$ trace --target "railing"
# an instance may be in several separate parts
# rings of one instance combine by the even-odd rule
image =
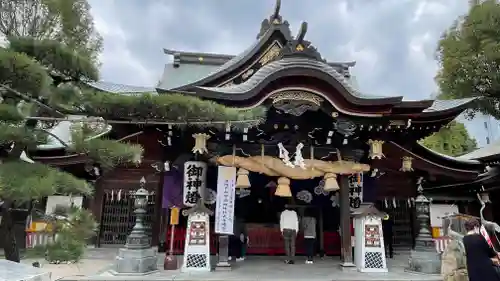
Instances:
[[[27,230],[26,233],[26,248],[33,248],[37,246],[42,246],[46,245],[54,240],[54,235],[45,231],[33,231]],[[56,233],[55,239],[57,239],[57,235]]]
[[[451,240],[452,239],[446,236],[442,236],[434,239],[436,252],[441,253],[443,253],[446,249]]]
[[[249,244],[247,251],[248,254],[263,255],[281,255],[285,254],[283,245],[283,241],[281,233],[279,229],[262,227],[263,228],[253,228],[248,230]],[[324,232],[324,246],[325,254],[330,255],[340,255],[340,235],[336,232]],[[173,246],[173,253],[178,255],[183,253],[184,249],[186,230],[185,228],[176,228]],[[210,251],[213,255],[217,253],[217,235],[211,232],[210,237],[211,244],[210,247]],[[304,242],[303,238],[300,234],[297,238],[297,254],[305,254]],[[166,245],[169,245],[170,241],[170,228],[166,235]]]

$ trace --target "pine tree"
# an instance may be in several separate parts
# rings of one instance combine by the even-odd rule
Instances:
[[[82,85],[89,81],[98,79],[98,71],[91,59],[80,55],[63,43],[53,40],[44,39],[40,40],[28,37],[8,37],[9,45],[0,49],[0,132],[0,199],[3,203],[2,208],[2,220],[0,228],[3,234],[5,255],[8,260],[20,262],[19,252],[14,235],[11,210],[17,206],[31,204],[33,200],[56,194],[79,194],[88,195],[92,193],[92,186],[87,182],[72,175],[41,163],[35,163],[29,158],[30,152],[35,151],[37,146],[47,141],[47,122],[42,120],[60,120],[71,114],[99,117],[101,121],[113,119],[158,120],[185,123],[195,122],[199,125],[208,125],[212,122],[242,121],[251,125],[263,119],[266,113],[265,109],[259,107],[245,111],[225,107],[216,103],[178,94],[167,94],[161,95],[149,94],[126,96],[115,94],[92,91]],[[73,132],[72,144],[64,144],[67,152],[84,154],[92,161],[105,169],[112,169],[118,165],[140,162],[143,147],[102,138],[88,140],[85,135],[86,125],[81,127]]]

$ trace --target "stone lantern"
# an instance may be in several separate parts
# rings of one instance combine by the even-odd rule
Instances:
[[[146,181],[143,176],[140,181],[140,188],[133,194],[136,219],[133,229],[127,238],[125,246],[119,250],[118,257],[117,255],[115,269],[111,272],[116,275],[126,275],[133,274],[146,275],[157,271],[157,250],[151,247],[151,239],[147,234],[146,230],[147,228],[144,224],[144,219],[148,202],[149,192],[145,189]]]
[[[418,195],[415,201],[416,215],[419,225],[418,224],[419,229],[414,248],[410,253],[409,266],[408,271],[430,274],[440,274],[441,270],[441,261],[439,253],[436,252],[433,238],[432,237],[430,222],[430,201],[423,193],[422,182],[424,178],[419,178],[417,183],[418,187],[417,191]]]

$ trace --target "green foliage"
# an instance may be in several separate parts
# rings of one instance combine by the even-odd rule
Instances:
[[[426,147],[432,150],[446,155],[453,156],[459,156],[474,150],[477,149],[477,143],[475,139],[470,137],[467,130],[463,124],[455,121],[452,121],[448,126],[444,127],[438,132],[424,139],[420,143]]]
[[[51,262],[55,262],[78,261],[83,255],[89,238],[93,237],[96,233],[97,225],[93,216],[90,211],[74,207],[67,208],[64,208],[64,213],[58,213],[58,217],[64,217],[64,219],[56,219],[52,217],[46,222],[53,226],[50,235],[56,239],[46,245],[36,247],[28,252],[28,256],[33,257],[44,257]]]
[[[48,88],[51,82],[50,77],[42,65],[41,65],[25,54],[19,53],[9,50],[0,48],[0,83],[8,86],[24,94],[29,94],[33,97],[41,96]]]
[[[8,36],[23,37],[31,37],[40,40],[55,40],[64,44],[97,64],[97,57],[102,48],[102,37],[97,33],[90,10],[90,6],[86,0],[0,0],[0,17],[3,21],[0,25],[0,31]]]
[[[488,0],[472,5],[467,15],[458,19],[444,34],[439,42],[437,56],[440,63],[440,70],[435,78],[441,90],[440,98],[452,98],[483,97],[475,103],[475,110],[486,114],[490,114],[496,118],[500,118],[499,103],[500,99],[500,4],[497,0]]]
[[[51,40],[47,39],[43,40],[37,40],[31,37],[9,37],[10,45],[10,49],[16,52],[26,54],[35,59],[43,65],[49,68],[49,70],[54,71],[62,76],[71,78],[71,80],[78,80],[82,79],[91,80],[98,80],[98,70],[89,59],[82,56],[69,47],[55,40]]]
[[[46,259],[50,262],[54,262],[56,263],[68,261],[75,262],[79,260],[83,255],[85,250],[86,244],[85,242],[76,239],[65,233],[59,235],[54,243],[51,243],[46,246]]]
[[[119,165],[122,165],[128,163],[134,163],[139,164],[143,153],[143,148],[139,145],[124,143],[115,140],[103,139],[97,139],[85,140],[79,136],[79,138],[73,137],[73,141],[71,150],[78,153],[84,153],[91,159],[100,164],[103,169],[111,169]]]
[[[0,198],[7,200],[14,200],[17,202],[29,202],[34,199],[39,199],[50,195],[59,194],[81,194],[88,195],[92,193],[92,187],[85,181],[79,179],[70,174],[58,170],[43,164],[37,163],[32,164],[21,161],[9,161],[2,164],[0,170]]]
[[[9,144],[13,142],[30,147],[34,147],[38,142],[39,144],[39,139],[37,135],[33,133],[34,132],[20,123],[8,123],[0,121],[0,146],[4,146]]]
[[[0,120],[4,121],[5,122],[20,122],[24,120],[24,116],[21,114],[16,106],[11,105],[3,103],[4,104],[0,104]]]
[[[92,116],[98,116],[108,119],[158,120],[176,122],[196,122],[254,120],[263,120],[266,115],[266,109],[263,107],[258,107],[248,110],[241,110],[234,108],[229,108],[211,101],[202,100],[196,97],[188,96],[177,94],[167,94],[157,95],[149,94],[128,96],[110,93],[98,92],[84,92],[75,104],[81,107],[78,112]]]

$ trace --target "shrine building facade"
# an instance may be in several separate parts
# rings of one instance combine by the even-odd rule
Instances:
[[[123,245],[133,223],[132,202],[128,194],[138,188],[140,178],[145,176],[147,189],[151,192],[148,216],[154,245],[167,244],[168,209],[174,206],[185,208],[192,206],[201,195],[196,189],[186,190],[184,163],[195,160],[205,162],[203,184],[205,188],[204,201],[209,208],[215,209],[218,165],[237,167],[240,179],[249,184],[238,189],[235,204],[235,214],[246,222],[251,242],[248,252],[254,254],[276,255],[283,253],[279,222],[279,214],[287,203],[301,212],[306,209],[313,209],[318,219],[318,250],[325,254],[352,257],[350,213],[364,202],[372,202],[380,209],[389,213],[394,222],[394,244],[398,249],[410,250],[418,230],[415,214],[415,200],[418,186],[422,186],[424,194],[436,203],[447,202],[457,204],[461,212],[475,214],[478,207],[473,198],[481,185],[474,182],[484,177],[485,163],[475,159],[454,158],[435,153],[417,142],[446,126],[467,108],[474,99],[406,101],[402,96],[374,96],[359,91],[354,85],[350,71],[356,62],[332,62],[325,60],[312,42],[307,41],[307,23],[303,22],[294,35],[288,22],[281,16],[278,1],[274,12],[262,22],[254,43],[237,56],[230,55],[187,52],[165,49],[164,53],[173,57],[172,62],[165,65],[163,76],[156,88],[148,89],[98,82],[88,85],[98,90],[123,94],[155,91],[159,95],[179,94],[193,96],[243,110],[258,107],[267,109],[266,120],[256,120],[255,126],[243,127],[236,123],[202,129],[187,126],[182,128],[166,124],[114,124],[111,137],[142,144],[145,150],[143,162],[139,167],[120,167],[97,178],[94,198],[87,200],[87,206],[92,209],[101,225],[96,242],[98,246]],[[84,156],[61,157],[45,154],[33,158],[85,177]],[[176,253],[182,253],[187,219],[182,216],[174,244]],[[192,153],[198,137],[207,149],[199,153]],[[315,169],[298,169],[302,162]],[[298,252],[304,251],[299,237]]]

